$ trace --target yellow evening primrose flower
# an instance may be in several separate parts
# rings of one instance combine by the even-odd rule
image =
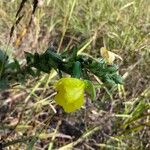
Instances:
[[[100,50],[101,55],[104,59],[109,65],[112,65],[116,57],[120,59],[121,60],[123,59],[118,55],[110,51],[109,51],[104,47],[103,46]]]
[[[85,82],[82,80],[75,78],[62,78],[54,85],[58,93],[56,95],[54,99],[55,99],[56,103],[63,107],[66,113],[67,112],[71,112],[75,111],[75,110],[80,108],[84,103],[84,96]]]

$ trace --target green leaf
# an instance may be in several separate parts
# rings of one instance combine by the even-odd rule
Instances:
[[[117,72],[118,68],[118,66],[117,65],[114,65],[110,66],[106,66],[108,67],[104,70],[107,72],[112,73]]]
[[[50,59],[56,63],[62,63],[62,57],[58,54],[53,51],[53,49],[49,48],[45,51],[45,53],[41,55],[45,57],[46,56],[50,58]]]
[[[25,52],[25,55],[27,63],[28,66],[34,63],[34,55],[28,52]]]
[[[91,81],[87,80],[85,80],[86,85],[86,89],[85,90],[90,96],[92,100],[95,100],[96,98],[96,92],[95,87]]]
[[[69,59],[72,61],[76,60],[78,50],[77,47],[73,47],[72,49],[72,53]]]
[[[106,83],[113,86],[114,85],[116,84],[115,81],[108,77],[106,77],[105,80]]]
[[[81,63],[78,61],[77,60],[74,64],[73,69],[73,75],[72,76],[76,78],[80,78],[81,74]]]
[[[112,77],[116,84],[123,84],[123,78],[118,74],[116,74]]]
[[[16,70],[20,72],[21,72],[21,68],[19,62],[15,59],[14,58],[14,62],[16,66]]]
[[[27,68],[27,70],[25,71],[29,72],[27,73],[34,77],[36,77],[36,75],[33,69],[31,68]]]

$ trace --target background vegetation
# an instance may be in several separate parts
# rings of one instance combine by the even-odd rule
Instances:
[[[21,5],[21,0],[0,0],[0,49],[8,54],[10,58],[16,58],[22,65],[24,62],[24,51],[42,53],[50,46],[54,48],[57,52],[69,51],[74,45],[79,45],[79,51],[87,53],[94,57],[100,57],[100,48],[105,46],[109,49],[122,57],[123,61],[116,61],[120,68],[119,71],[124,79],[124,85],[113,87],[109,89],[102,85],[97,85],[96,92],[96,100],[92,101],[87,98],[85,106],[81,110],[68,114],[64,113],[60,107],[56,106],[53,97],[56,93],[53,89],[53,84],[58,78],[56,73],[52,70],[50,74],[41,74],[41,76],[35,78],[31,77],[24,83],[17,82],[10,78],[8,87],[0,92],[0,134],[1,142],[0,146],[14,150],[23,149],[71,149],[72,147],[75,149],[125,149],[141,150],[150,149],[150,105],[149,101],[150,97],[150,67],[149,69],[150,61],[150,0],[107,0],[64,0],[66,1],[58,0],[22,0],[22,5],[20,13],[18,10]],[[5,83],[1,81],[1,87],[5,87]]]

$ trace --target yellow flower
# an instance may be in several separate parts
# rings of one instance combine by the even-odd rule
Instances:
[[[56,103],[62,106],[66,112],[71,112],[75,111],[75,110],[80,108],[84,103],[84,96],[85,82],[79,79],[75,78],[62,78],[54,85],[58,93],[57,94],[54,99],[55,99]]]
[[[110,51],[109,51],[104,47],[103,46],[100,50],[101,55],[104,59],[109,65],[112,65],[116,57],[120,59],[121,60],[123,59],[118,55]]]

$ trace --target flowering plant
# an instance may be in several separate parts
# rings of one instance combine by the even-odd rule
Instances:
[[[118,65],[113,64],[115,57],[119,56],[111,52],[104,48],[101,49],[101,57],[97,59],[92,57],[85,53],[78,54],[78,50],[75,46],[75,48],[71,49],[71,54],[67,51],[60,54],[55,53],[54,49],[49,48],[42,54],[37,53],[33,54],[25,52],[26,58],[26,65],[22,67],[20,63],[16,60],[9,62],[7,56],[5,56],[6,60],[3,64],[3,68],[1,70],[1,81],[12,74],[16,77],[18,77],[17,80],[21,79],[25,79],[28,73],[33,76],[39,76],[41,72],[50,73],[51,69],[55,69],[58,73],[61,79],[54,85],[58,93],[55,97],[56,103],[63,107],[66,112],[71,112],[76,110],[80,108],[84,103],[84,91],[88,92],[89,95],[94,99],[96,94],[95,93],[95,88],[92,82],[91,74],[98,78],[105,86],[110,85],[122,84],[122,77],[118,73]],[[68,74],[72,77],[68,78],[63,78],[64,73]],[[0,60],[1,65],[1,61],[2,57]]]

